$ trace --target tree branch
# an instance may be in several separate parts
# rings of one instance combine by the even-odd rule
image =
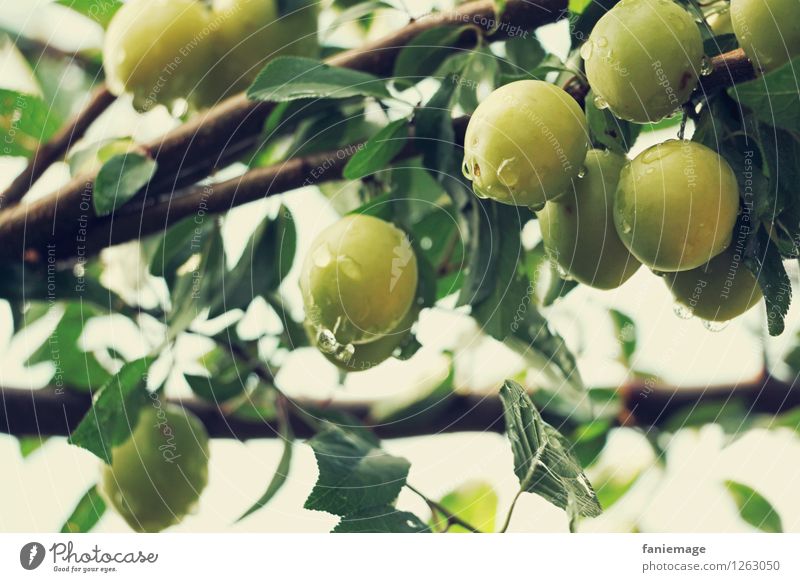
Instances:
[[[94,92],[87,104],[72,121],[62,128],[48,141],[40,145],[32,157],[28,165],[13,181],[4,192],[0,194],[0,208],[5,208],[18,202],[49,167],[64,156],[72,145],[83,136],[92,123],[115,101],[116,97],[103,85]]]
[[[800,392],[794,385],[766,376],[745,384],[686,388],[655,386],[643,381],[620,388],[623,410],[616,422],[618,426],[649,428],[663,426],[676,412],[686,412],[699,405],[714,404],[721,406],[735,401],[745,407],[749,414],[775,415],[800,406]],[[435,416],[420,415],[385,423],[375,420],[367,404],[346,404],[304,400],[291,400],[290,419],[293,432],[299,438],[308,438],[314,435],[305,417],[326,410],[347,413],[369,428],[380,438],[398,438],[458,432],[504,432],[502,404],[497,396],[484,397],[452,395],[438,405]],[[21,436],[68,436],[91,406],[91,396],[84,392],[52,387],[39,390],[0,388],[0,432]],[[212,438],[234,438],[240,440],[259,438],[273,438],[279,433],[277,421],[269,419],[256,420],[235,415],[213,404],[197,400],[170,400],[174,404],[185,407],[200,418]],[[543,415],[557,427],[562,423],[558,418],[548,417],[548,411],[543,409]]]
[[[273,108],[273,103],[250,102],[243,93],[226,100],[158,139],[141,147],[158,162],[158,170],[143,194],[171,192],[211,174],[217,168],[230,163],[230,151],[243,152],[258,143],[265,120]],[[492,39],[502,39],[518,31],[529,30],[557,20],[566,14],[567,0],[508,0],[502,17],[496,21],[494,0],[480,0],[464,4],[451,11],[429,14],[370,44],[335,55],[326,61],[330,64],[380,75],[391,74],[396,58],[402,48],[423,31],[443,26],[458,26],[471,25],[487,33],[494,32]],[[98,220],[86,205],[92,196],[94,176],[83,176],[74,179],[51,194],[24,207],[12,207],[0,213],[0,247],[4,256],[22,258],[28,248],[42,250],[49,244],[59,247],[58,256],[68,258],[77,245],[75,239],[96,227]]]

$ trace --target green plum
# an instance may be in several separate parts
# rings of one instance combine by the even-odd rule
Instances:
[[[731,0],[730,11],[733,30],[741,46],[748,57],[758,69],[765,71],[773,70],[800,54],[800,0]]]

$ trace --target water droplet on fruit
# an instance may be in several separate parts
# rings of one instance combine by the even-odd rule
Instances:
[[[632,226],[627,220],[623,220],[621,225],[621,229],[623,233],[624,234],[628,234],[632,232]]]
[[[319,268],[324,268],[328,266],[332,262],[333,258],[327,245],[328,244],[324,244],[315,249],[312,255],[312,259],[315,265]]]
[[[600,36],[596,41],[597,46],[602,47],[604,47],[608,45],[608,41],[606,37]]]
[[[600,110],[603,110],[608,108],[608,102],[602,97],[598,95],[597,94],[594,98],[593,102],[596,108]]]
[[[681,319],[688,320],[693,317],[693,313],[691,309],[684,305],[680,303],[676,303],[673,308],[675,315]]]
[[[427,237],[422,237],[420,241],[420,247],[424,250],[429,250],[433,247],[433,242],[431,238],[426,236]]]
[[[653,147],[645,152],[642,156],[642,162],[646,164],[650,164],[655,162],[661,159],[667,152],[661,150],[663,149],[658,147]]]
[[[473,175],[471,167],[468,161],[465,159],[462,165],[462,173],[464,177],[471,181],[473,179]]]
[[[360,265],[350,257],[345,256],[339,257],[338,266],[341,269],[341,273],[349,279],[356,281],[361,279],[363,274]]]
[[[649,175],[654,173],[655,171],[655,169],[651,167],[649,169],[648,167],[645,173]]]
[[[588,40],[588,41],[584,43],[580,50],[580,56],[585,60],[590,59],[593,53],[594,44],[592,40]]]
[[[347,344],[342,346],[337,350],[335,354],[335,358],[339,361],[345,363],[349,362],[355,354],[355,348],[353,344]]]
[[[585,177],[587,173],[587,169],[586,166],[582,166],[578,171],[577,176],[579,178],[583,178]]]
[[[719,332],[725,329],[728,325],[730,321],[725,321],[719,322],[717,321],[703,320],[702,324],[704,328],[711,332]]]
[[[317,345],[319,350],[325,353],[330,354],[335,353],[339,345],[333,332],[327,329],[321,329],[317,335]]]
[[[516,186],[519,180],[519,171],[516,162],[516,158],[510,158],[502,161],[497,170],[497,177],[499,182],[508,188],[512,188]]]
[[[700,69],[701,75],[706,76],[710,75],[713,71],[713,67],[711,63],[710,59],[704,56],[701,62],[701,67]]]

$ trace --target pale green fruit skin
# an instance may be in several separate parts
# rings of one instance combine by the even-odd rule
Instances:
[[[117,95],[132,94],[134,107],[144,112],[159,104],[171,106],[175,100],[189,97],[212,60],[211,44],[206,40],[209,33],[210,13],[203,3],[197,0],[131,0],[123,5],[113,17],[106,32],[103,51],[106,80],[111,91]]]
[[[800,0],[731,0],[730,12],[734,32],[740,45],[756,67],[764,71],[770,71],[784,64],[794,57],[800,54]]]
[[[594,94],[607,103],[610,110],[618,117],[640,123],[655,122],[673,113],[687,100],[697,84],[701,69],[704,51],[700,30],[687,11],[670,0],[623,0],[600,18],[580,53],[584,58],[587,78]]]
[[[142,532],[157,532],[176,524],[196,506],[200,495],[208,481],[208,466],[209,452],[207,432],[201,422],[189,412],[176,407],[147,407],[141,414],[130,438],[112,451],[112,465],[102,468],[101,491],[107,500],[134,530]]]
[[[397,348],[401,346],[410,338],[412,326],[419,316],[419,310],[416,306],[412,306],[399,325],[386,335],[367,343],[354,345],[355,350],[350,359],[345,362],[328,353],[321,352],[329,361],[341,369],[348,372],[358,372],[368,370],[382,363],[391,357]],[[312,324],[305,322],[304,327],[312,345],[317,345],[316,330]]]
[[[621,170],[626,162],[626,157],[607,151],[589,150],[585,163],[585,175],[573,181],[575,188],[556,202],[549,202],[537,214],[546,251],[550,260],[557,262],[562,270],[579,282],[600,289],[612,289],[621,285],[633,275],[641,265],[629,252],[620,240],[614,224],[613,213],[613,202]]]
[[[708,321],[723,322],[731,320],[746,312],[762,299],[762,293],[755,277],[747,268],[739,255],[728,249],[703,266],[689,271],[668,274],[664,278],[677,302],[685,307],[695,316]]]
[[[615,199],[614,215],[615,225],[621,240],[634,256],[653,270],[667,272],[685,271],[703,265],[728,247],[739,209],[739,191],[736,177],[729,164],[710,148],[695,142],[671,140],[647,149],[623,168]]]
[[[407,314],[415,298],[418,281],[418,273],[416,256],[406,235],[392,224],[377,218],[365,215],[352,215],[343,218],[323,231],[315,240],[305,259],[300,280],[307,318],[316,328],[331,330],[340,344],[357,344],[370,342],[394,330]]]
[[[510,83],[495,90],[478,107],[471,118],[466,131],[464,168],[465,176],[471,180],[476,194],[504,203],[540,209],[548,200],[555,200],[565,192],[580,170],[588,149],[588,133],[584,114],[573,98],[560,88],[542,81],[524,80]]]
[[[215,60],[201,86],[197,101],[204,105],[210,105],[219,100],[244,90],[251,84],[268,61],[278,56],[294,56],[317,57],[319,50],[317,34],[319,7],[316,3],[304,7],[281,17],[278,16],[278,6],[276,0],[214,0],[212,10],[215,31],[213,37]]]
[[[707,21],[714,35],[719,36],[726,34],[734,34],[731,15],[729,9],[727,9],[717,12],[707,17]]]

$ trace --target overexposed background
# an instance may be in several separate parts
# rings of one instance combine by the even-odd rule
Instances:
[[[779,511],[786,531],[800,531],[800,501],[794,493],[800,483],[800,443],[794,430],[753,430],[731,444],[718,426],[712,425],[699,430],[680,430],[669,443],[666,467],[655,466],[653,450],[644,437],[630,429],[616,429],[599,464],[588,472],[593,483],[638,481],[608,513],[581,526],[586,531],[749,531],[724,487],[725,479],[740,481],[762,493]],[[698,320],[683,320],[674,315],[671,295],[660,279],[644,269],[617,291],[599,292],[581,286],[548,310],[547,317],[579,356],[579,367],[587,386],[612,386],[625,382],[627,370],[616,361],[618,348],[607,310],[611,306],[635,318],[639,335],[635,366],[676,385],[698,386],[751,380],[761,372],[765,353],[779,375],[781,355],[793,344],[800,320],[796,301],[783,336],[762,343],[763,309],[755,309],[718,332],[707,331]],[[526,364],[511,351],[484,336],[468,316],[450,310],[446,299],[441,307],[422,313],[419,336],[424,348],[409,362],[390,361],[373,370],[350,376],[342,387],[336,370],[311,348],[287,354],[276,382],[290,396],[403,399],[442,380],[450,364],[442,349],[453,350],[458,389],[490,394],[504,378],[520,373]],[[313,455],[307,445],[297,445],[288,482],[268,506],[237,525],[232,522],[260,496],[272,476],[283,447],[275,439],[242,443],[218,439],[211,444],[210,482],[197,511],[173,531],[329,531],[338,518],[301,508],[317,477]],[[0,434],[0,531],[57,531],[100,471],[99,461],[89,453],[55,438],[24,460],[14,438]],[[407,457],[412,464],[409,482],[435,499],[467,480],[489,481],[500,496],[499,516],[503,515],[518,487],[507,440],[501,435],[472,433],[386,441],[387,451]],[[235,260],[257,222],[284,202],[294,213],[299,232],[298,258],[302,256],[316,233],[336,219],[336,197],[324,196],[315,188],[307,188],[233,210],[224,221],[228,256]],[[100,48],[103,31],[69,11],[44,0],[0,0],[0,25],[69,50]],[[39,388],[49,382],[54,370],[48,364],[26,368],[23,363],[49,334],[57,320],[47,316],[13,339],[10,310],[0,301],[0,385]],[[164,285],[148,276],[134,244],[106,251],[106,284],[147,306],[163,299]],[[137,140],[151,139],[176,124],[163,107],[139,116],[124,97],[102,116],[83,139],[87,143],[114,136],[132,136]],[[111,345],[131,359],[153,350],[155,340],[124,317],[96,319],[82,338],[87,351]],[[565,514],[532,495],[525,495],[517,506],[511,531],[567,531]],[[163,372],[175,361],[169,393],[178,396],[188,394],[179,372],[198,368],[197,358],[209,347],[196,336],[187,336],[157,364]],[[30,76],[12,48],[6,46],[0,54],[0,85],[35,92]],[[279,325],[278,316],[258,300],[238,323],[240,332],[254,335]],[[66,164],[55,164],[37,185],[29,198],[47,194],[70,177]],[[538,35],[555,53],[565,55],[567,44],[566,22],[542,28]],[[0,186],[4,186],[26,165],[23,159],[0,158]],[[295,268],[281,289],[296,315],[301,307]],[[415,495],[403,492],[397,506],[427,517],[427,507]],[[123,520],[108,510],[96,531],[129,531]],[[675,134],[673,129],[643,135],[633,153]],[[371,36],[400,25],[397,10],[377,21]],[[432,4],[424,0],[406,0],[405,7],[415,15],[429,11]],[[533,223],[524,231],[527,244],[537,242],[537,226]],[[342,44],[357,42],[355,29],[340,31]],[[242,170],[232,167],[222,177]]]

